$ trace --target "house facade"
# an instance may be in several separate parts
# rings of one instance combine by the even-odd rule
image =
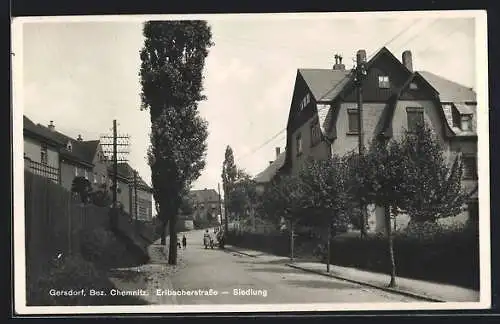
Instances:
[[[23,130],[24,152],[24,157],[25,167],[33,173],[46,177],[57,183],[61,183],[60,162],[60,151],[64,145],[63,142],[59,141],[51,136],[50,132],[46,129],[36,124],[27,117],[23,115]]]
[[[118,167],[117,188],[118,186],[117,200],[125,212],[135,219],[146,221],[152,220],[153,206],[153,196],[152,189],[137,173],[134,182],[134,172],[137,172],[127,163],[119,163]],[[114,173],[112,167],[109,165],[107,170],[110,177],[111,180]],[[137,209],[136,206],[136,200],[137,202]],[[137,194],[137,200],[136,197],[136,192]]]
[[[460,153],[464,158],[464,186],[471,192],[477,189],[477,165],[476,96],[473,90],[431,73],[413,71],[411,51],[405,51],[400,62],[385,46],[367,62],[365,50],[358,51],[357,60],[365,63],[366,75],[362,85],[363,103],[363,125],[364,145],[368,146],[374,138],[386,139],[399,137],[420,123],[425,122],[434,130],[447,153],[450,162]],[[332,154],[343,155],[351,151],[357,151],[359,143],[359,113],[353,71],[347,71],[342,63],[337,62],[332,69],[298,69],[287,127],[287,146],[285,163],[282,169],[286,172],[296,173],[307,158],[321,159],[330,157]],[[369,209],[369,221],[372,230],[383,231],[383,209],[373,206]]]
[[[213,189],[208,189],[206,188],[202,190],[191,190],[189,194],[191,200],[193,204],[193,220],[203,220],[208,221],[212,219],[216,220],[221,211],[221,207],[219,197],[217,191]]]

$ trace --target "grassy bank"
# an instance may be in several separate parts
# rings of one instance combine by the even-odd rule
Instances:
[[[147,304],[144,300],[133,296],[112,296],[108,293],[116,287],[110,279],[111,272],[115,278],[121,273],[115,269],[137,266],[143,262],[142,257],[135,251],[130,249],[110,231],[103,229],[97,229],[83,233],[79,251],[76,251],[70,255],[50,258],[45,265],[32,265],[27,268],[27,296],[28,306],[73,306],[96,305],[136,305]],[[108,296],[91,296],[91,290],[104,291]],[[67,296],[63,295],[55,296],[54,292],[62,293],[71,291],[73,295]],[[140,274],[136,274],[135,282],[141,281]],[[85,293],[74,294],[81,291]]]

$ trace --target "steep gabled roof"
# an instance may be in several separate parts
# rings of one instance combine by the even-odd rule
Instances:
[[[338,91],[343,88],[348,79],[347,77],[352,72],[344,70],[322,69],[299,69],[298,72],[303,78],[314,97],[317,102],[329,102],[338,95]]]
[[[410,84],[416,80],[422,83],[431,93],[431,98],[436,104],[440,108],[438,112],[446,128],[445,133],[446,136],[450,136],[454,134],[453,131],[447,121],[444,111],[441,106],[441,102],[439,100],[439,95],[436,89],[418,72],[413,72],[406,81],[389,99],[376,126],[375,133],[380,136],[391,137],[392,135],[392,121],[397,104],[398,101],[402,93],[407,90]]]
[[[420,74],[436,89],[439,94],[441,102],[476,102],[476,94],[472,89],[460,84],[437,75],[430,72],[424,71],[419,71]]]
[[[277,159],[271,163],[268,167],[254,177],[254,181],[258,183],[266,183],[272,180],[272,179],[278,172],[285,162],[286,152],[282,152],[282,153],[278,155]]]
[[[59,141],[64,143],[65,145],[61,150],[61,155],[66,158],[70,160],[88,165],[93,167],[93,161],[99,141],[80,141],[64,134],[54,130],[46,129],[51,132],[53,137]],[[71,151],[66,146],[67,142],[71,142]],[[40,127],[46,127],[39,124]]]

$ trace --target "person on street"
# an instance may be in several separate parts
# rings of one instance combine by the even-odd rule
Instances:
[[[185,236],[186,235],[183,235],[182,240],[182,245],[184,249],[186,248],[187,244],[187,240]]]

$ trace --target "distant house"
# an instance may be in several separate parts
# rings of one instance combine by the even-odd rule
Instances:
[[[152,200],[152,188],[136,173],[136,177],[134,179],[134,172],[136,172],[128,163],[118,163],[118,174],[117,181],[118,189],[117,200],[122,205],[125,212],[129,214],[132,218],[140,220],[148,221],[152,220],[152,211],[153,207]],[[108,173],[111,179],[114,173],[111,164],[108,168]],[[136,206],[136,191],[137,193],[137,209]]]
[[[60,162],[60,151],[65,144],[53,137],[49,130],[36,124],[27,117],[23,115],[23,127],[24,155],[25,167],[32,172],[50,179],[57,183],[61,183]]]
[[[364,145],[369,145],[373,138],[383,139],[397,138],[407,131],[411,131],[417,123],[427,122],[435,131],[447,153],[450,162],[461,152],[465,163],[464,185],[471,194],[469,209],[470,216],[477,213],[477,135],[476,131],[477,113],[476,93],[471,89],[431,73],[414,71],[411,51],[404,51],[401,62],[385,47],[380,50],[367,62],[365,50],[358,51],[357,59],[365,62],[367,74],[363,86],[363,117]],[[353,71],[346,70],[340,59],[331,69],[298,69],[287,124],[287,140],[285,161],[281,170],[286,173],[296,173],[307,158],[322,159],[327,158],[334,154],[342,155],[351,151],[357,151],[359,134],[358,109]],[[376,226],[375,231],[383,230],[383,208],[376,208],[370,212],[371,220]]]
[[[217,219],[217,215],[219,215],[221,210],[221,204],[220,206],[219,196],[216,190],[212,189],[206,189],[201,190],[191,190],[189,194],[190,198],[193,203],[193,210],[194,208],[193,219],[196,220],[208,220],[208,221]]]
[[[257,188],[256,188],[258,193],[262,194],[269,183],[273,180],[275,176],[277,176],[285,161],[285,156],[286,156],[285,152],[280,152],[280,147],[276,147],[276,155],[274,161],[269,161],[269,165],[261,172],[255,176],[253,180],[256,184]]]

